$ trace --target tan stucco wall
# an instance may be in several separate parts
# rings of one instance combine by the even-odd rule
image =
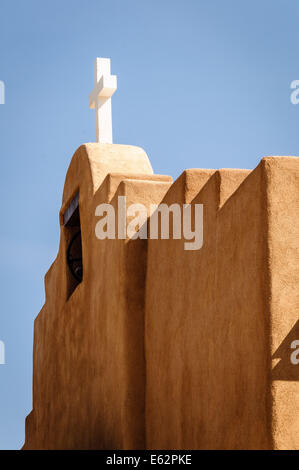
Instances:
[[[50,449],[99,448],[145,448],[144,399],[145,395],[144,322],[144,295],[146,259],[146,241],[134,242],[134,249],[128,240],[105,240],[100,242],[95,235],[95,208],[100,203],[114,201],[118,194],[127,195],[127,201],[147,203],[149,198],[158,204],[171,184],[171,177],[153,175],[147,156],[141,149],[126,146],[90,145],[83,146],[75,153],[66,177],[61,214],[79,188],[84,279],[67,301],[67,278],[65,229],[61,225],[61,238],[58,256],[45,277],[46,303],[35,321],[34,346],[33,409],[26,422],[26,448]],[[109,174],[102,161],[107,151],[112,163]]]
[[[146,415],[148,448],[241,449],[299,448],[298,422],[299,408],[298,366],[290,365],[290,342],[288,342],[285,360],[288,369],[292,370],[293,378],[271,377],[271,355],[298,321],[298,276],[299,272],[298,219],[294,214],[298,212],[299,190],[299,160],[290,158],[265,158],[253,172],[222,170],[214,173],[203,186],[204,171],[198,181],[198,193],[191,203],[204,203],[204,247],[196,252],[184,252],[181,240],[159,241],[149,240],[146,297],[146,356],[147,360]],[[186,186],[182,176],[172,187],[163,202],[176,200],[183,203],[181,187]],[[158,288],[163,282],[163,295],[159,294]]]
[[[292,365],[290,359],[290,344],[295,340],[299,340],[299,222],[298,218],[299,210],[299,159],[289,158],[270,158],[265,161],[267,178],[269,227],[270,291],[271,331],[270,343],[272,359],[272,422],[273,442],[274,448],[299,449],[299,365]]]
[[[75,152],[66,177],[60,218],[75,193],[80,189],[80,210],[84,272],[84,280],[68,299],[66,255],[67,234],[62,224],[59,254],[45,277],[46,302],[35,321],[34,338],[33,410],[27,418],[25,449],[84,448],[111,449],[174,448],[298,448],[299,381],[297,369],[287,363],[288,343],[283,347],[286,366],[271,370],[271,357],[276,365],[281,346],[290,332],[294,337],[298,312],[299,247],[298,198],[299,159],[285,157],[263,159],[255,170],[186,170],[173,184],[170,177],[153,174],[148,158],[143,150],[135,147],[103,144],[85,144]],[[148,207],[150,203],[204,203],[204,244],[200,251],[183,250],[184,240],[98,240],[95,235],[95,207],[104,201],[117,205],[117,195],[126,195],[128,204],[141,202]]]

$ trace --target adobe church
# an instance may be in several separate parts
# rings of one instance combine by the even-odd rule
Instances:
[[[95,87],[90,96],[90,106],[96,110],[97,143],[84,144],[74,154],[66,176],[60,214],[60,244],[57,256],[45,277],[45,303],[34,323],[33,408],[26,421],[25,449],[299,449],[299,366],[295,349],[299,343],[299,159],[292,157],[265,157],[253,171],[229,169],[216,170],[186,169],[175,182],[168,176],[154,174],[146,153],[139,147],[112,144],[111,97],[117,86],[116,77],[110,74],[110,59],[97,59],[95,67]],[[96,209],[101,203],[110,204],[117,210],[118,196],[126,196],[126,204],[156,204],[203,205],[203,244],[199,250],[184,250],[184,239],[115,237],[100,240],[94,235],[97,222]]]

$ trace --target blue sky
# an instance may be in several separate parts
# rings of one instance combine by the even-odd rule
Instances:
[[[112,98],[114,142],[142,146],[147,152],[156,173],[169,174],[175,178],[186,168],[254,168],[264,155],[299,155],[299,107],[290,103],[290,83],[299,77],[299,32],[298,25],[299,5],[297,0],[127,0],[0,0],[0,78],[6,85],[6,104],[0,105],[1,237],[1,261],[0,282],[1,296],[0,339],[6,344],[6,364],[0,366],[0,449],[21,448],[24,438],[24,418],[31,411],[33,321],[44,303],[43,277],[56,255],[59,237],[58,217],[65,174],[73,153],[80,143],[95,141],[94,112],[88,109],[88,96],[93,86],[93,63],[96,56],[111,57],[113,74],[118,75],[118,89]]]

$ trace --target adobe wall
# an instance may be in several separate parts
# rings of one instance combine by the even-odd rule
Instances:
[[[270,344],[272,360],[272,382],[271,387],[272,409],[272,422],[273,444],[276,449],[299,449],[299,365],[292,364],[290,360],[290,344],[299,338],[299,224],[298,216],[299,206],[299,158],[279,158],[267,158],[265,162],[266,168],[268,193],[269,245],[270,271],[270,296],[271,330]]]
[[[79,188],[81,190],[79,202],[81,223],[84,279],[69,298],[67,294],[66,229],[61,225],[61,238],[58,256],[45,277],[46,302],[35,321],[34,336],[33,409],[26,421],[26,441],[23,449],[128,449],[145,447],[145,402],[144,313],[144,295],[146,260],[146,240],[135,241],[133,250],[129,240],[98,240],[95,235],[95,207],[102,202],[114,202],[118,195],[126,195],[129,204],[131,200],[145,204],[150,199],[158,204],[171,184],[171,177],[154,175],[146,155],[141,149],[126,146],[89,144],[80,148],[74,156],[67,174],[61,215]]]
[[[23,449],[245,449],[298,448],[299,385],[298,366],[292,366],[289,360],[291,339],[298,339],[299,224],[298,219],[299,184],[298,158],[264,158],[255,170],[187,170],[172,184],[171,177],[154,175],[146,154],[137,147],[102,144],[86,144],[76,151],[67,173],[60,216],[61,236],[58,255],[45,277],[46,302],[35,321],[34,336],[33,409],[26,420],[26,441]],[[110,202],[117,208],[117,197],[126,195],[128,203],[157,204],[161,203],[204,204],[204,246],[198,251],[184,251],[184,240],[98,240],[95,235],[96,218],[95,209],[100,203]],[[69,236],[62,224],[62,215],[79,188],[84,280],[69,297],[66,252]]]
[[[290,365],[290,342],[284,358],[290,372],[288,378],[271,375],[271,358],[275,350],[298,321],[298,275],[299,271],[298,218],[299,184],[299,161],[292,158],[265,158],[253,172],[226,170],[220,170],[210,175],[204,170],[198,178],[198,192],[191,204],[204,204],[204,244],[200,251],[183,251],[183,240],[149,240],[146,297],[146,356],[147,360],[146,401],[147,447],[151,449],[246,449],[299,448],[298,428],[299,398],[298,366]],[[163,201],[189,202],[187,178],[197,178],[191,169],[179,178],[169,190]],[[158,289],[163,284],[163,297]]]

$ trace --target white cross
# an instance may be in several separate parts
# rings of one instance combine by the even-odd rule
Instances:
[[[110,74],[110,58],[97,58],[95,62],[95,68],[94,72],[95,86],[89,97],[89,107],[95,109],[96,117],[96,140],[100,143],[112,143],[112,120],[111,101],[111,97],[117,88],[117,77]]]

